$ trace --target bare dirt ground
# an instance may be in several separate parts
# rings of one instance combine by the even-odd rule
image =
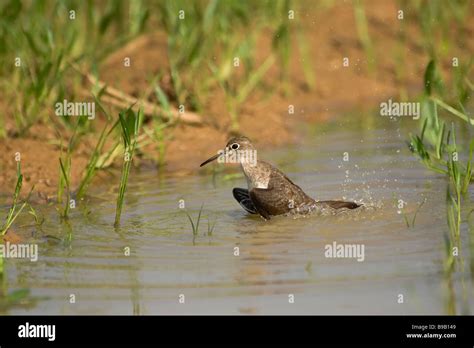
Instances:
[[[370,1],[366,7],[369,30],[375,50],[376,68],[374,75],[368,73],[365,52],[358,38],[352,5],[341,3],[325,11],[300,13],[306,31],[316,83],[313,90],[307,89],[302,68],[301,56],[295,43],[291,61],[291,94],[275,93],[268,98],[261,89],[256,90],[246,102],[240,115],[240,132],[254,140],[258,147],[277,146],[299,141],[295,126],[298,122],[322,122],[333,117],[343,110],[355,107],[376,107],[380,101],[399,96],[400,86],[405,86],[409,92],[420,92],[423,87],[423,72],[430,58],[422,43],[422,36],[415,24],[407,21],[405,26],[406,40],[402,48],[405,64],[404,76],[397,78],[395,54],[400,48],[399,37],[400,22],[397,18],[397,1]],[[55,131],[44,124],[33,125],[27,137],[9,137],[0,141],[0,192],[9,193],[13,191],[16,179],[15,153],[20,151],[22,167],[25,179],[23,193],[35,185],[33,199],[45,199],[53,197],[57,189],[59,174],[58,160],[60,152]],[[181,124],[167,130],[165,162],[165,171],[180,174],[197,174],[200,162],[218,150],[228,138],[230,117],[224,101],[223,92],[217,89],[202,118],[208,122],[200,127]],[[164,91],[169,92],[169,64],[166,52],[166,35],[158,32],[142,36],[110,55],[101,69],[99,78],[107,84],[137,97],[142,90],[149,88],[148,76],[160,71],[165,72],[160,82]],[[89,135],[84,137],[73,156],[71,178],[72,187],[76,187],[82,178],[89,156],[95,145],[98,135]],[[459,29],[467,32],[470,41],[468,47],[451,46],[452,56],[464,57],[473,50],[474,22],[470,22],[470,28]],[[257,60],[262,63],[271,50],[271,37],[267,36],[258,45]],[[280,82],[278,68],[273,66],[263,81],[267,86],[274,86]],[[143,149],[145,157],[156,158],[156,146],[150,145]],[[10,120],[8,104],[0,97],[0,104]],[[123,68],[123,57],[130,57],[133,64],[128,68]],[[288,114],[288,104],[296,106],[294,115]],[[349,57],[349,67],[343,67],[343,57]],[[449,69],[450,57],[440,64]],[[112,174],[101,172],[97,180]],[[99,114],[95,121],[99,123],[103,115]],[[102,127],[96,126],[98,132]]]

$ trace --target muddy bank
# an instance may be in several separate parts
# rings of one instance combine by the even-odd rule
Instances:
[[[277,88],[275,93],[268,94],[266,89],[281,85],[279,69],[275,64],[264,77],[264,88],[255,88],[239,114],[240,132],[253,139],[258,147],[277,146],[299,141],[295,125],[301,122],[321,122],[333,118],[341,111],[355,106],[373,108],[382,100],[399,98],[403,88],[407,93],[417,93],[423,89],[423,72],[430,58],[422,43],[422,36],[417,25],[409,21],[404,24],[404,44],[400,44],[400,21],[395,17],[398,9],[396,1],[372,1],[366,8],[370,36],[373,42],[376,65],[372,73],[368,70],[366,54],[358,38],[352,4],[339,3],[326,11],[309,10],[299,15],[306,33],[314,75],[315,85],[313,89],[309,88],[304,77],[302,57],[295,43],[291,54],[290,93],[286,95],[281,88]],[[35,184],[33,198],[42,200],[54,197],[58,187],[60,146],[58,136],[51,126],[46,124],[35,124],[26,136],[17,137],[13,134],[0,141],[0,188],[2,193],[12,193],[16,179],[15,153],[20,152],[24,181],[24,195]],[[198,174],[200,161],[216,151],[229,138],[230,118],[222,90],[214,90],[202,116],[205,121],[200,127],[178,124],[166,129],[165,143],[164,171],[178,174]],[[165,92],[171,95],[169,63],[166,53],[166,35],[160,32],[144,35],[111,54],[100,68],[99,78],[109,85],[133,96],[140,96],[142,91],[149,89],[149,76],[161,72],[160,84]],[[72,156],[71,185],[76,188],[80,181],[103,124],[104,114],[98,113],[93,126],[96,133],[83,136]],[[445,61],[440,62],[447,73],[452,55],[463,57],[474,48],[471,22],[467,37],[471,38],[467,47],[453,46]],[[136,165],[149,164],[159,159],[156,144],[149,144],[141,149],[141,156],[135,161]],[[257,66],[262,63],[271,51],[271,38],[268,34],[258,43]],[[395,52],[401,52],[405,61],[403,75],[397,74],[397,62],[394,58]],[[8,115],[7,130],[13,128],[13,115],[9,114],[8,102],[0,98],[0,103]],[[95,181],[114,176],[114,171],[100,171]],[[123,67],[123,57],[130,57],[131,67]],[[70,133],[64,129],[63,142],[67,142]],[[112,167],[120,168],[121,162],[119,156]],[[294,114],[288,114],[288,105],[294,105]],[[349,58],[349,66],[343,66],[344,57]],[[116,116],[118,109],[111,107],[111,114]],[[84,88],[89,87],[84,80]]]

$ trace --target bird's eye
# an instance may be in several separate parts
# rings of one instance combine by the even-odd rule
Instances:
[[[234,143],[231,145],[231,149],[236,150],[238,149],[240,145],[238,143]]]

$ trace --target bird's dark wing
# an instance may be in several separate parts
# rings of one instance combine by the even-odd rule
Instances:
[[[234,197],[238,202],[244,210],[251,214],[256,214],[258,213],[256,208],[253,203],[249,195],[249,191],[247,189],[239,188],[234,188],[232,192]]]
[[[349,209],[354,209],[360,207],[361,205],[354,202],[338,201],[331,200],[329,201],[319,201],[315,203],[318,204],[324,204],[330,206],[331,208],[338,209],[346,208]]]
[[[249,194],[254,206],[259,214],[266,220],[269,220],[271,214],[267,211],[268,205],[264,203],[269,194],[268,189],[262,189],[254,188],[249,191]]]
[[[250,197],[259,214],[263,217],[267,219],[271,216],[279,215],[287,213],[293,209],[313,204],[315,201],[304,193],[304,192],[300,187],[296,185],[281,172],[278,170],[273,170],[267,188],[254,188],[249,191]]]

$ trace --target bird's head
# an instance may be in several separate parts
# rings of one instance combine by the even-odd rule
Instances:
[[[242,136],[238,136],[230,139],[227,143],[225,149],[217,151],[218,153],[205,161],[200,165],[201,167],[217,159],[220,163],[239,163],[243,164],[256,165],[257,157],[256,150],[250,140],[246,137]]]

